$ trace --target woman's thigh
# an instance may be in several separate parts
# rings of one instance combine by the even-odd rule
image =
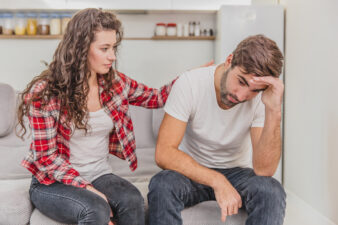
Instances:
[[[63,184],[57,182],[50,185],[45,185],[41,184],[33,177],[30,189],[30,197],[33,204],[41,213],[57,221],[65,223],[94,224],[107,224],[109,220],[110,208],[106,201],[100,196],[85,189]]]

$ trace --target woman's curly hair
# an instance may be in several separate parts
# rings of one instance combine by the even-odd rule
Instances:
[[[104,30],[112,30],[116,31],[116,46],[118,46],[122,38],[122,30],[121,23],[114,14],[97,9],[90,8],[82,10],[76,13],[69,22],[67,26],[66,31],[55,52],[52,61],[49,65],[48,69],[44,71],[38,76],[31,81],[21,95],[21,102],[18,109],[18,124],[22,126],[22,131],[21,137],[25,136],[26,130],[23,119],[28,115],[31,104],[35,101],[41,101],[42,105],[46,105],[53,98],[57,98],[60,102],[60,112],[67,112],[65,121],[62,121],[67,128],[71,121],[75,126],[75,128],[87,130],[88,113],[87,106],[87,97],[89,90],[88,80],[90,73],[87,62],[88,53],[91,43],[94,41],[96,32]],[[116,60],[113,68],[111,68],[107,74],[102,74],[105,81],[104,90],[108,91],[112,86],[115,74]],[[29,93],[34,84],[41,81],[45,81],[46,85],[44,89],[30,98],[28,102],[24,101],[25,95]]]

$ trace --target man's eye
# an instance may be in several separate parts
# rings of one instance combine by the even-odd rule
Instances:
[[[244,87],[245,83],[239,79],[239,82],[242,87],[243,85]]]
[[[102,52],[103,50],[104,52],[108,50],[108,48],[102,48]]]

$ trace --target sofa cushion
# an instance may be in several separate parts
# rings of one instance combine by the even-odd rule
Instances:
[[[24,225],[28,224],[31,213],[33,208],[29,196],[29,188],[31,180],[29,177],[29,179],[7,180],[0,180],[0,224],[13,225]]]
[[[152,110],[137,106],[132,106],[131,104],[129,109],[133,123],[134,127],[136,146],[138,148],[143,148],[154,147],[155,145],[155,141],[152,132]]]
[[[16,113],[16,97],[14,89],[9,85],[2,83],[0,83],[0,137],[8,135],[12,130],[13,128],[15,115]]]
[[[138,167],[133,173],[130,169],[127,162],[128,161],[122,160],[114,156],[110,156],[110,163],[112,167],[113,171],[113,173],[130,181],[131,182],[149,182],[152,176],[156,174],[158,172],[162,170],[156,165],[154,157],[155,155],[155,148],[153,147],[151,148],[138,148],[137,147],[136,152],[138,159]]]
[[[13,179],[30,178],[31,174],[28,170],[21,166],[21,161],[28,153],[29,148],[30,144],[30,140],[29,135],[26,135],[24,141],[15,135],[14,129],[10,134],[5,137],[0,137],[0,152],[2,156],[0,159],[0,179]]]
[[[182,212],[183,225],[244,225],[247,217],[247,213],[243,209],[239,210],[238,214],[226,217],[226,221],[224,224],[221,220],[221,214],[220,209],[216,201],[206,201],[195,205],[195,206],[184,209]]]
[[[153,110],[152,121],[152,129],[155,141],[156,140],[157,140],[159,129],[163,119],[165,112],[163,108],[159,109],[155,109]]]
[[[30,221],[30,225],[71,225],[71,224],[67,224],[61,223],[51,219],[43,214],[38,210],[35,208],[32,213]],[[77,224],[72,224],[74,225],[76,225]]]

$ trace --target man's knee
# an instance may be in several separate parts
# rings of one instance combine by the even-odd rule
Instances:
[[[268,205],[275,206],[279,205],[283,208],[285,208],[285,204],[286,194],[283,187],[282,186],[277,180],[271,177],[255,176],[251,177],[249,181],[249,185],[247,190],[252,197],[258,198],[263,201],[268,202]]]
[[[185,177],[182,175],[174,171],[168,170],[164,170],[153,176],[149,184],[149,194],[155,193],[159,193],[166,194],[163,196],[168,196],[168,195],[176,193],[176,194],[179,193],[179,189],[181,188],[181,185],[179,185]]]

